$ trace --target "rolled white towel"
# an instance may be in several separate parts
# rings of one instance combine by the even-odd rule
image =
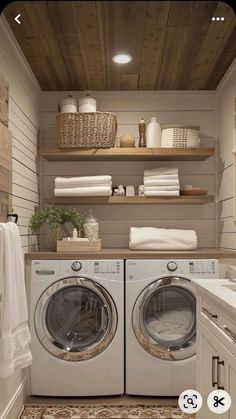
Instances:
[[[129,237],[129,245],[130,249],[135,250],[193,250],[197,248],[197,233],[193,230],[171,229],[161,229],[153,227],[131,227]]]
[[[180,186],[174,186],[165,185],[161,186],[145,186],[144,189],[146,191],[178,191],[180,190]]]
[[[157,196],[161,197],[161,196],[165,197],[163,196],[179,196],[180,194],[179,190],[173,191],[156,191],[158,190],[150,191],[146,191],[144,187],[144,196]]]
[[[164,180],[166,179],[160,180],[146,180],[146,178],[144,178],[144,186],[166,186],[164,185],[173,186],[179,186],[179,180]]]
[[[108,184],[108,185],[111,184],[112,178],[110,175],[102,175],[100,176],[90,176],[70,177],[71,178],[57,177],[55,179],[55,188],[65,188],[69,187],[70,188],[74,187],[87,186],[100,185],[100,186]]]
[[[145,170],[144,172],[144,176],[164,175],[178,174],[178,168],[170,167],[158,167],[160,168],[156,168]]]
[[[112,194],[112,190],[111,186],[94,186],[92,187],[88,187],[68,188],[55,188],[54,191],[54,195],[57,196],[109,196]]]

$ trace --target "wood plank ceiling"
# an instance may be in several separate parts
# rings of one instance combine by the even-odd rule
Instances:
[[[212,1],[17,1],[7,5],[3,12],[43,90],[188,90],[215,89],[224,74],[236,56],[236,19],[233,9],[224,2]],[[120,66],[112,62],[112,55],[125,50],[134,58],[131,63]],[[21,13],[21,25],[17,24],[13,17]],[[211,17],[224,17],[224,20],[213,21]]]

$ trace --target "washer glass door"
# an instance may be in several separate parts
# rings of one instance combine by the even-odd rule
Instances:
[[[133,312],[133,327],[136,337],[143,348],[156,357],[169,360],[178,360],[188,358],[195,354],[196,331],[196,300],[187,279],[176,277],[168,277],[153,282],[140,294],[135,304]]]
[[[101,353],[110,343],[115,333],[117,322],[117,315],[114,303],[107,291],[100,284],[85,278],[68,278],[63,280],[58,281],[47,288],[40,298],[36,307],[35,314],[35,328],[39,339],[43,346],[53,355],[65,360],[72,361],[79,361],[89,359]]]

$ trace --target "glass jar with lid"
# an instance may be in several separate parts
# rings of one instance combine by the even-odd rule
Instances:
[[[86,218],[84,225],[84,234],[89,240],[90,241],[97,241],[99,238],[99,225],[98,221],[94,216],[92,210],[90,209]]]

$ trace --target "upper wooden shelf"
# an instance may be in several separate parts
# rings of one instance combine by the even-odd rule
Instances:
[[[204,160],[214,155],[214,148],[141,148],[120,148],[101,149],[81,149],[77,150],[63,149],[43,149],[40,151],[40,155],[50,161],[67,161],[90,160],[128,160],[160,160],[164,161],[173,160],[179,161],[190,160]]]
[[[149,204],[158,205],[175,205],[198,204],[205,204],[214,201],[214,196],[210,195],[195,195],[193,196],[167,197],[147,197],[133,196],[135,197],[118,196],[102,197],[104,196],[88,197],[74,197],[70,196],[64,197],[56,197],[44,198],[44,203],[47,204],[71,205],[72,204],[76,205],[89,204],[99,205],[102,204],[112,204],[119,205],[123,204],[140,205],[151,205]]]

